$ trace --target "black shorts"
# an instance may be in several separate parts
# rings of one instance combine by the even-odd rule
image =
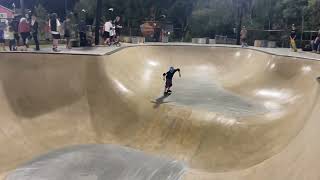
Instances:
[[[172,87],[172,80],[168,79],[166,79],[166,82],[165,87],[168,88]]]
[[[5,39],[0,39],[0,43],[5,43]]]
[[[116,29],[115,33],[116,31],[116,36],[119,37],[121,33],[121,30],[120,29]]]
[[[23,40],[30,38],[31,34],[28,32],[23,32],[22,31],[21,36]]]
[[[18,42],[20,38],[19,33],[14,33],[14,37]]]
[[[106,31],[104,31],[103,36],[105,39],[110,38],[110,33]]]
[[[52,38],[55,39],[61,39],[61,38],[60,34],[52,34]]]
[[[71,33],[70,30],[65,30],[64,34],[64,38],[67,39],[71,37]]]

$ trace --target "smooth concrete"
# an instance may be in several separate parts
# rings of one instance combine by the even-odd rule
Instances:
[[[123,49],[110,55],[104,56],[28,54],[0,54],[0,145],[0,171],[2,176],[22,163],[49,151],[71,145],[96,143],[119,144],[146,152],[185,161],[191,168],[183,179],[218,180],[318,180],[320,176],[320,145],[318,141],[320,122],[318,121],[320,104],[318,100],[319,85],[316,80],[320,71],[320,62],[305,59],[277,56],[250,49],[190,46],[138,46]],[[162,97],[163,86],[162,75],[171,65],[182,69],[182,78],[175,76],[173,93],[169,98]]]
[[[32,161],[25,164],[14,171],[9,173],[5,180],[180,180],[187,168],[182,162],[149,155],[143,152],[128,148],[115,145],[90,145],[78,145],[57,150],[36,158]]]

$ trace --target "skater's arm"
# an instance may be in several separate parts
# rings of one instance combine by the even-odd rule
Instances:
[[[165,80],[166,73],[163,73],[163,80]]]
[[[178,68],[177,70],[179,74],[179,77],[181,77],[181,70]]]

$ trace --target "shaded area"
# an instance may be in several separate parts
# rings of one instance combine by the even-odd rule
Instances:
[[[166,99],[172,94],[165,93],[164,95],[158,98],[154,101],[151,101],[151,103],[155,103],[154,104],[153,108],[157,108],[161,106],[159,105],[170,103],[170,101],[165,101],[165,99]]]
[[[0,69],[1,77],[0,75],[1,84],[7,99],[11,106],[13,111],[19,116],[31,118],[39,116],[71,104],[82,98],[85,94],[84,82],[85,70],[85,63],[81,57],[79,56],[73,59],[68,59],[68,62],[64,61],[55,61],[67,57],[64,55],[57,55],[53,56],[43,55],[28,55],[28,59],[24,61],[21,61],[21,56],[13,56],[7,54],[3,57]]]
[[[132,149],[114,145],[80,145],[71,147],[55,151],[39,157],[10,173],[5,180],[24,180],[28,179],[37,180],[43,179],[44,180],[179,180],[186,170],[186,166],[181,162],[167,159],[146,154],[142,152]]]

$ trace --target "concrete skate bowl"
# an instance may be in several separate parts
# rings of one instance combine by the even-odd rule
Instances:
[[[278,180],[288,179],[293,180],[318,180],[320,176],[319,169],[320,165],[319,126],[319,104],[318,100],[319,86],[316,80],[320,71],[320,62],[290,57],[277,56],[254,50],[222,47],[164,46],[137,46],[122,49],[109,55],[101,56],[38,54],[0,54],[0,79],[1,83],[0,94],[0,158],[0,172],[4,180],[7,173],[41,155],[60,149],[76,145],[105,144],[113,144],[131,148],[156,157],[163,157],[184,162],[189,168],[182,179],[234,180],[267,180],[271,179]],[[162,73],[166,72],[170,66],[181,68],[182,77],[175,76],[172,96],[163,96],[163,86]]]

